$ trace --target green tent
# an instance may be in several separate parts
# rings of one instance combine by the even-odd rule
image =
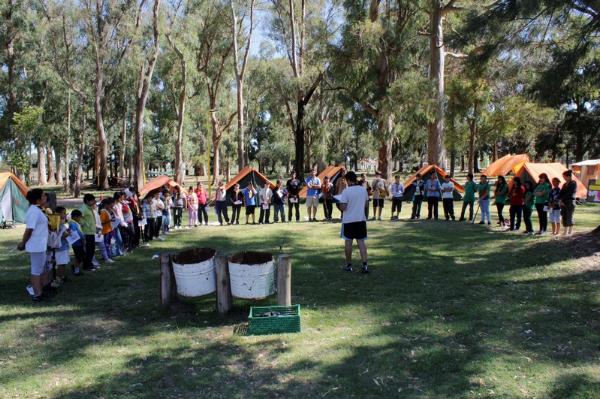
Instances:
[[[26,186],[15,176],[11,173],[0,173],[0,226],[4,227],[16,222],[23,223],[25,222],[25,217],[28,207],[28,202],[25,197],[27,190]]]

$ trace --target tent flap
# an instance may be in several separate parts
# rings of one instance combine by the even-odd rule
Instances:
[[[522,154],[514,155],[509,154],[500,158],[489,165],[482,173],[489,177],[501,176],[505,176],[511,172],[516,165],[530,161],[530,157],[526,154]]]
[[[536,184],[539,182],[539,174],[546,173],[551,182],[552,178],[557,178],[561,181],[561,185],[565,182],[562,176],[563,172],[567,170],[565,166],[559,163],[538,163],[526,162],[525,164],[519,165],[513,169],[513,173],[517,176],[520,176],[523,181],[531,181]],[[577,183],[577,198],[585,199],[587,196],[587,189],[581,181],[573,174],[573,178]]]

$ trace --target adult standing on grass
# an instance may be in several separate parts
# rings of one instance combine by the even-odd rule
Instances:
[[[388,191],[386,185],[386,183],[382,176],[381,172],[377,171],[375,175],[375,178],[372,182],[372,187],[373,193],[372,197],[373,201],[373,216],[372,220],[382,220],[381,215],[384,205],[384,199],[387,195]]]
[[[539,181],[533,192],[534,198],[534,202],[538,217],[539,223],[539,229],[538,234],[542,235],[546,233],[548,224],[549,198],[551,187],[549,179],[546,173],[543,173],[538,176]]]
[[[83,204],[80,210],[82,214],[81,225],[81,229],[85,239],[85,247],[84,270],[91,270],[95,269],[93,262],[96,244],[95,243],[96,234],[98,231],[96,224],[95,209],[95,196],[89,193],[84,195],[83,200]]]
[[[330,221],[332,220],[333,202],[333,195],[334,187],[330,180],[329,176],[325,176],[323,180],[322,189],[323,208],[325,217],[325,220]]]
[[[48,218],[41,209],[45,206],[46,198],[42,189],[32,189],[27,194],[27,199],[30,205],[26,213],[25,222],[26,228],[21,241],[17,247],[20,250],[26,250],[29,254],[30,259],[31,289],[27,289],[35,303],[42,300],[42,294],[43,286],[49,281],[49,274],[46,268],[46,253],[48,242]]]
[[[240,188],[240,184],[235,184],[234,189],[231,196],[232,206],[232,214],[231,223],[239,225],[239,218],[243,204],[244,199],[244,195]]]
[[[319,201],[319,196],[321,188],[321,180],[317,177],[317,173],[315,169],[313,169],[310,176],[306,180],[305,182],[307,186],[306,203],[308,214],[309,222],[316,222],[316,215],[318,207]]]
[[[299,204],[299,194],[302,184],[300,180],[298,179],[295,171],[292,171],[290,179],[286,183],[286,187],[288,195],[288,221],[291,222],[293,209],[295,209],[295,219],[298,223],[300,219]]]
[[[246,224],[248,224],[251,215],[252,220],[252,224],[256,224],[255,219],[255,213],[256,203],[257,191],[254,187],[252,182],[249,182],[246,188],[243,190],[245,211],[246,217]]]
[[[469,219],[470,223],[473,219],[473,208],[475,199],[475,195],[477,184],[473,180],[474,177],[472,173],[467,174],[467,182],[465,183],[464,190],[463,202],[462,206],[461,215],[459,221],[465,221],[465,213],[467,206],[469,209]]]
[[[356,240],[359,249],[362,262],[362,266],[361,273],[369,273],[366,242],[367,236],[367,230],[366,217],[364,211],[365,205],[368,201],[368,194],[365,188],[358,184],[356,174],[350,170],[346,175],[346,179],[349,185],[337,198],[343,212],[341,236],[345,241],[345,252],[346,266],[344,270],[351,272],[353,271],[352,262],[352,253],[353,241]]]
[[[444,182],[441,187],[442,194],[442,198],[444,214],[445,218],[447,221],[451,219],[454,221],[455,220],[454,209],[454,185],[449,175],[444,176]]]
[[[425,184],[425,189],[428,206],[428,215],[427,220],[431,220],[432,216],[436,221],[438,218],[438,210],[440,194],[441,187],[436,175],[435,171],[431,173],[430,177]]]
[[[518,231],[520,228],[522,216],[524,201],[525,189],[522,184],[520,177],[515,176],[512,181],[512,186],[510,190],[510,206],[509,210],[510,218],[510,231]]]
[[[223,182],[219,180],[215,194],[215,210],[217,214],[218,221],[221,226],[225,223],[230,224],[228,214],[226,193],[225,186]]]
[[[282,185],[282,182],[279,178],[276,182],[276,186],[273,191],[273,195],[272,200],[274,208],[274,222],[278,223],[280,219],[283,224],[286,221],[285,216],[285,202],[286,192]]]
[[[398,220],[402,209],[402,201],[404,193],[404,188],[403,184],[400,180],[400,176],[396,174],[394,182],[391,186],[392,206],[392,211],[391,220]]]
[[[413,205],[411,215],[411,220],[416,219],[420,219],[421,208],[425,191],[425,183],[422,178],[422,175],[418,173],[416,176],[415,180],[412,184],[414,189],[412,201]]]
[[[559,195],[563,228],[563,235],[571,235],[574,223],[574,214],[576,203],[577,182],[572,179],[572,170],[567,170],[562,174],[565,181],[559,193]]]
[[[175,191],[173,197],[173,209],[174,225],[174,229],[180,229],[182,221],[183,210],[185,199],[183,195],[179,186],[175,186]]]
[[[523,210],[523,218],[526,228],[524,234],[534,234],[531,218],[535,199],[533,191],[533,185],[530,181],[526,181],[524,185],[525,189],[524,203]]]
[[[260,212],[259,217],[259,224],[270,224],[270,210],[273,194],[273,192],[270,187],[270,183],[267,181],[265,181],[263,187],[259,191]]]
[[[200,225],[204,222],[205,225],[208,225],[208,214],[207,210],[208,194],[202,183],[198,181],[197,187],[195,191],[197,198],[198,207],[197,214],[197,219]]]
[[[495,204],[497,209],[498,217],[498,224],[504,227],[505,225],[505,219],[503,215],[503,210],[507,199],[508,191],[508,185],[505,180],[504,176],[498,176],[498,179],[495,185],[494,196],[495,194]]]
[[[343,166],[340,170],[340,175],[337,180],[335,184],[335,195],[340,195],[348,186],[348,184],[345,178],[346,172],[346,170]],[[340,218],[343,217],[343,211],[340,210],[341,214]],[[339,206],[336,205],[336,206],[339,210]]]
[[[479,206],[481,213],[481,220],[478,224],[485,224],[487,218],[487,224],[491,226],[490,205],[490,185],[485,174],[480,175],[480,182],[477,187]]]

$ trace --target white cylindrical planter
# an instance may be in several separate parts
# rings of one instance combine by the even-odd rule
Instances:
[[[271,254],[261,254],[266,258],[271,258],[262,263],[254,264],[241,263],[244,261],[238,261],[239,257],[235,255],[229,260],[229,270],[231,290],[232,296],[245,299],[261,299],[269,296],[275,294],[275,265]]]
[[[177,293],[182,296],[187,297],[194,297],[207,295],[216,292],[216,277],[214,259],[214,250],[211,250],[212,254],[209,259],[195,263],[186,263],[184,264],[178,263],[178,255],[173,258],[173,270],[175,277],[177,288]]]

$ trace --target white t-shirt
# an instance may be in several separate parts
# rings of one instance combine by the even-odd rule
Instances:
[[[26,214],[25,220],[26,228],[33,230],[31,237],[27,242],[25,248],[28,253],[33,253],[46,252],[48,241],[48,219],[39,207],[35,205],[31,205]]]
[[[442,199],[453,199],[454,184],[450,181],[449,182],[445,182],[441,185],[442,191]]]
[[[264,187],[260,189],[259,193],[259,197],[261,204],[268,203],[270,203],[272,198],[273,194],[272,190],[269,187],[265,188]]]
[[[368,194],[366,189],[358,184],[354,186],[351,186],[345,189],[339,197],[339,202],[347,205],[346,209],[343,213],[342,224],[366,221],[365,211],[365,207],[368,201]]]

